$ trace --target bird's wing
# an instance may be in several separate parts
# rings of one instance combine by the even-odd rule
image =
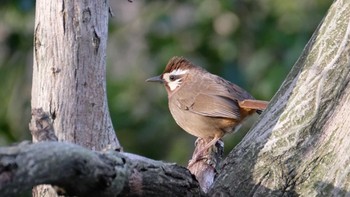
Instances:
[[[191,112],[205,116],[218,117],[230,118],[235,119],[240,119],[240,108],[253,109],[260,109],[259,107],[257,108],[253,105],[256,100],[247,92],[243,89],[238,86],[215,75],[209,74],[196,79],[196,87],[190,86],[184,86],[182,91],[177,92],[178,96],[177,103],[180,108]],[[192,94],[188,94],[189,91]],[[247,100],[248,102],[244,102]]]
[[[199,94],[192,100],[183,100],[185,99],[179,100],[180,105],[185,106],[185,107],[188,111],[205,116],[216,117],[221,117],[235,119],[240,119],[240,113],[237,101],[232,100],[228,98],[220,96],[204,94]]]
[[[246,91],[240,87],[224,79],[214,75],[212,75],[213,82],[209,83],[208,84],[206,90],[207,93],[210,94],[217,94],[224,97],[227,97],[233,100],[242,101],[248,99],[254,100],[254,97],[252,96]]]
[[[185,86],[183,90],[179,94],[178,98],[182,98],[177,101],[180,108],[187,110],[193,113],[199,114],[204,116],[219,117],[238,119],[240,118],[240,113],[239,109],[238,100],[233,97],[230,92],[226,89],[225,85],[220,84],[215,82],[211,76],[203,76],[199,78],[198,77],[195,87],[191,86]],[[184,94],[190,92],[192,94]]]

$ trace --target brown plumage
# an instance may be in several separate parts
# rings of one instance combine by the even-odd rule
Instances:
[[[148,79],[147,81],[154,82],[160,82],[165,85],[168,95],[168,102],[170,111],[177,124],[188,133],[200,138],[209,138],[213,139],[204,149],[198,152],[198,157],[208,148],[214,144],[227,133],[233,132],[238,125],[248,116],[255,112],[265,109],[268,103],[264,101],[255,100],[248,92],[236,85],[218,76],[211,74],[204,69],[193,64],[184,58],[180,57],[173,57],[168,63],[163,73],[159,76]]]
[[[197,69],[203,69],[200,67],[198,67],[194,65],[190,62],[184,58],[180,57],[174,57],[169,60],[169,61],[163,72],[164,73],[169,73],[174,70],[180,69],[180,68],[184,70],[185,69],[189,69],[195,67],[199,68]]]

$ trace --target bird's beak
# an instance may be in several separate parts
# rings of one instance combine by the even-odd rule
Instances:
[[[146,82],[154,82],[163,83],[163,78],[162,80],[161,75],[153,77],[152,77],[146,80]]]

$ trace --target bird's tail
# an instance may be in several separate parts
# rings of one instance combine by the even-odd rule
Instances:
[[[265,108],[266,110],[266,108],[269,103],[270,102],[259,100],[248,99],[238,102],[239,106],[239,107],[247,109],[255,109],[258,114],[260,114],[262,113]]]

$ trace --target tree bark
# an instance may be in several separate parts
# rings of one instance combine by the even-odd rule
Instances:
[[[163,196],[169,194],[173,196],[197,196],[204,195],[201,191],[200,187],[194,176],[186,168],[176,165],[153,160],[129,153],[120,153],[111,149],[103,151],[92,151],[70,143],[54,142],[56,140],[52,135],[52,123],[47,113],[42,110],[33,110],[30,126],[33,136],[37,139],[41,139],[47,142],[39,142],[34,144],[24,143],[12,147],[0,148],[0,196],[16,196],[20,193],[29,189],[38,184],[51,184],[55,187],[40,186],[40,190],[34,190],[36,195],[57,195],[56,193],[72,196],[89,196],[93,197],[114,196]]]
[[[105,73],[106,51],[106,45],[108,33],[108,22],[109,8],[108,1],[91,1],[85,0],[71,1],[67,0],[57,1],[51,1],[37,0],[35,18],[33,76],[31,109],[42,109],[50,114],[53,124],[53,130],[59,141],[66,141],[75,143],[94,150],[101,150],[106,147],[121,147],[116,137],[109,114],[106,95]],[[51,187],[41,186],[33,190],[33,196],[56,196]],[[40,141],[33,136],[33,142]]]
[[[109,10],[108,1],[91,1],[85,0],[71,1],[67,0],[59,1],[51,1],[37,0],[36,5],[34,48],[33,82],[32,89],[32,109],[37,109],[42,108],[45,112],[49,112],[53,121],[53,126],[59,141],[67,141],[75,143],[94,150],[100,150],[104,148],[108,145],[119,146],[110,118],[108,108],[106,96],[105,72],[106,52],[106,44],[108,32],[108,18]]]
[[[350,121],[350,2],[346,0],[336,0],[331,7],[319,28],[312,37],[303,53],[280,89],[271,102],[269,109],[263,114],[261,119],[242,141],[229,155],[223,163],[223,167],[209,195],[216,196],[350,196],[350,168],[349,163],[350,137],[349,133]]]
[[[195,145],[195,149],[192,156],[192,160],[195,162],[190,166],[191,160],[187,167],[190,171],[196,178],[203,192],[207,193],[211,188],[217,174],[217,168],[222,160],[224,149],[224,144],[222,140],[219,140],[215,145],[211,147],[207,150],[202,153],[200,159],[195,161],[197,153],[202,150],[212,139],[197,138]]]
[[[186,196],[201,195],[198,183],[186,168],[171,164],[164,163],[129,154],[112,151],[100,152],[95,152],[70,143],[54,142],[41,142],[34,144],[21,144],[17,146],[4,148],[0,148],[0,196],[17,196],[18,193],[25,191],[36,185],[45,183],[54,185],[56,190],[65,195],[74,196],[104,197],[121,196],[162,196],[171,192],[172,196]]]

